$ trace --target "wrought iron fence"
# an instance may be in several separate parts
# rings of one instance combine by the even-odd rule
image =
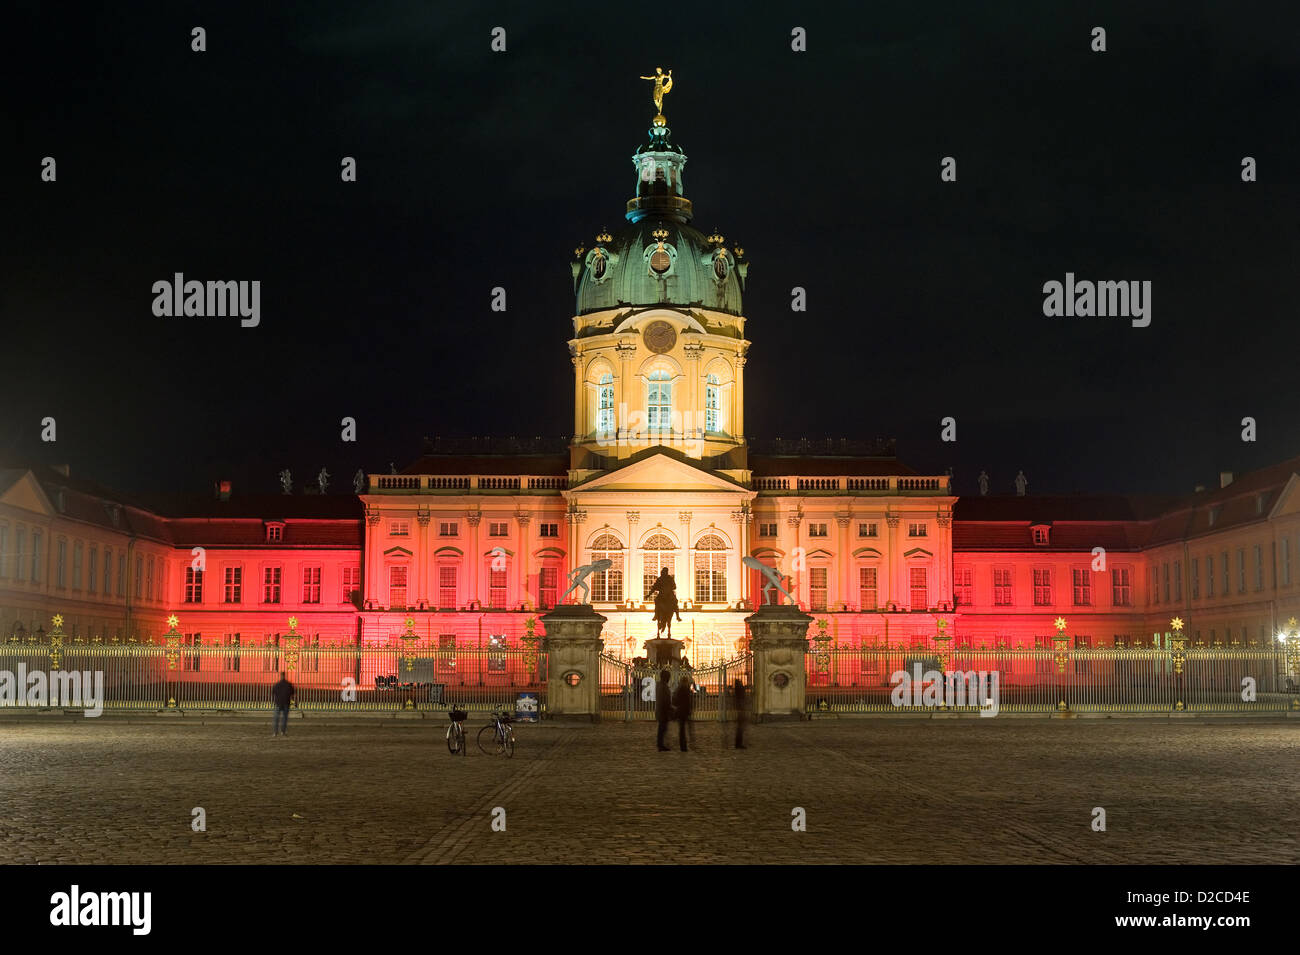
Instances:
[[[658,676],[663,667],[635,665],[603,652],[600,657],[601,716],[606,719],[621,719],[629,721],[653,721],[655,717]],[[683,679],[689,678],[694,689],[692,711],[694,720],[726,721],[735,718],[733,698],[734,680],[741,680],[747,691],[752,684],[752,654],[745,654],[732,660],[705,667],[690,668],[675,664],[667,667],[670,673],[670,687],[675,690]]]
[[[1082,648],[984,649],[893,646],[810,650],[808,654],[806,705],[809,712],[914,713],[938,708],[974,711],[988,699],[996,698],[998,712],[1050,712],[1055,711],[1148,714],[1176,712],[1225,713],[1264,713],[1300,709],[1300,687],[1283,654],[1267,648]]]
[[[338,713],[442,710],[452,703],[474,712],[486,712],[498,707],[514,710],[521,694],[534,696],[540,713],[545,711],[547,671],[546,654],[535,648],[438,648],[421,639],[388,646],[306,646],[284,639],[275,646],[183,645],[176,641],[162,643],[74,644],[55,647],[28,643],[0,644],[0,671],[35,673],[61,670],[102,674],[104,710],[270,710],[270,690],[283,671],[296,688],[295,706],[304,711]],[[49,706],[65,702],[51,699]]]

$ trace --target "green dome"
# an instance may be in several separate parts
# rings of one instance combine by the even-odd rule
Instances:
[[[747,268],[742,249],[729,247],[720,233],[707,236],[689,225],[694,209],[683,193],[684,153],[672,144],[669,129],[658,125],[650,130],[650,141],[632,156],[637,172],[637,195],[627,203],[626,218],[631,221],[612,235],[603,231],[590,249],[578,247],[573,266],[578,315],[614,308],[662,305],[708,309],[739,316],[743,314],[741,294]]]

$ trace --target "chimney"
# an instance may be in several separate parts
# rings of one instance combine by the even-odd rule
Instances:
[[[216,497],[222,501],[228,501],[231,495],[232,485],[230,480],[220,480],[216,482]]]
[[[1232,471],[1220,471],[1220,489],[1225,488],[1233,482],[1234,476]]]

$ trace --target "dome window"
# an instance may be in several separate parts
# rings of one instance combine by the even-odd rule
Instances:
[[[713,264],[713,270],[716,278],[720,281],[725,280],[727,276],[729,267],[725,254],[720,253],[715,256]]]
[[[667,272],[671,266],[671,259],[667,252],[662,249],[657,249],[650,255],[650,268],[657,274],[661,275]]]
[[[606,261],[604,255],[598,254],[594,258],[592,269],[594,276],[597,280],[601,279],[604,275],[606,270]]]

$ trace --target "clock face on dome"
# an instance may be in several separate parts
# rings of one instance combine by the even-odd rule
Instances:
[[[651,322],[644,330],[643,340],[646,347],[651,353],[662,354],[671,350],[675,344],[677,335],[672,325],[665,321],[659,320]]]

